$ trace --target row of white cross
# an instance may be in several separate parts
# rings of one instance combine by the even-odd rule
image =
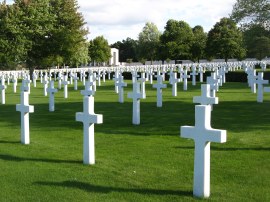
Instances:
[[[211,74],[211,77],[207,77],[207,84],[202,85],[202,92],[201,96],[194,97],[193,102],[196,103],[200,103],[200,105],[195,106],[195,127],[185,126],[181,126],[181,136],[185,138],[191,138],[195,140],[194,173],[194,181],[193,192],[196,197],[209,197],[210,193],[210,142],[217,142],[221,143],[226,142],[226,130],[211,129],[211,111],[212,105],[218,103],[218,99],[215,97],[215,93],[220,85],[226,81],[225,76],[226,71],[223,69]],[[85,76],[82,76],[82,81],[85,82],[85,90],[80,92],[84,96],[83,101],[83,112],[76,113],[76,121],[79,121],[83,123],[84,138],[83,145],[83,164],[95,164],[94,131],[94,124],[99,124],[103,122],[103,116],[99,114],[94,114],[94,103],[95,83],[94,74],[92,71],[86,83],[85,80]],[[22,127],[21,132],[21,140],[23,144],[30,144],[29,129],[29,113],[34,112],[34,107],[29,104],[29,99],[30,87],[29,76],[26,76],[22,82],[21,93],[21,103],[16,105],[16,110],[21,112],[21,123]],[[133,124],[140,124],[140,99],[146,99],[145,86],[145,82],[147,79],[144,73],[141,74],[141,78],[137,79],[138,76],[136,70],[133,73],[133,91],[128,93],[128,97],[133,99]],[[47,91],[50,95],[49,111],[54,111],[54,93],[58,92],[54,87],[54,81],[48,78],[46,74],[42,80],[44,87],[44,95],[47,96]],[[162,107],[162,89],[167,87],[163,83],[165,75],[158,72],[156,76],[158,82],[152,86],[157,89],[157,107]],[[119,92],[119,102],[124,102],[123,89],[127,85],[124,81],[121,71],[115,73],[115,89],[118,94]],[[183,81],[184,83],[188,76],[186,70],[184,70],[183,77],[177,78],[177,74],[171,70],[170,74],[170,83],[173,87],[173,96],[177,96],[177,82]],[[58,87],[59,89],[63,83],[64,86],[64,97],[67,98],[67,86],[69,83],[67,80],[67,75],[64,75],[63,81],[59,76],[58,82],[61,83]],[[196,76],[196,70],[193,69],[191,75]],[[1,80],[1,86],[5,86],[3,77]],[[75,76],[72,76],[75,82],[79,79]],[[193,85],[196,85],[196,80],[192,80]],[[259,72],[258,79],[263,78]],[[221,71],[225,72],[223,76],[220,72]],[[260,82],[257,81],[259,92],[259,86]]]

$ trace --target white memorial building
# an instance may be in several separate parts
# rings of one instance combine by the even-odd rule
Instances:
[[[119,64],[119,50],[115,48],[111,48],[111,57],[109,61],[109,65],[112,66],[118,66]]]

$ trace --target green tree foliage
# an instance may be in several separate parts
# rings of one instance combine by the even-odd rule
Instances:
[[[242,32],[237,28],[235,23],[231,20],[227,18],[222,18],[220,21],[215,24],[213,28],[209,31],[206,46],[206,50],[208,57],[224,58],[226,62],[229,58],[236,58],[241,59],[246,56],[245,55],[245,50],[243,47],[243,41]]]
[[[205,49],[206,45],[207,35],[204,31],[203,27],[198,25],[199,26],[196,26],[192,29],[194,37],[194,39],[193,43],[191,47],[192,60],[195,62],[195,61],[199,62],[199,59],[202,59],[205,55]]]
[[[84,63],[89,60],[87,51],[88,49],[88,44],[85,37],[88,33],[88,30],[84,28],[85,23],[82,14],[78,11],[79,7],[77,1],[78,0],[50,0],[51,4],[51,8],[53,9],[52,13],[55,17],[56,22],[55,22],[52,34],[49,36],[52,43],[51,50],[57,58],[60,55],[65,63],[77,65],[81,63]],[[79,52],[82,51],[82,53]]]
[[[14,67],[18,64],[21,64],[26,58],[27,49],[32,44],[27,40],[27,36],[21,31],[22,24],[19,17],[21,14],[19,9],[15,6],[8,5],[4,2],[0,4],[0,68],[3,69],[9,68],[8,69],[16,68]]]
[[[1,36],[0,47],[0,52],[5,53],[0,56],[0,62],[3,63],[5,62],[11,64],[12,62],[17,64],[24,63],[31,69],[37,67],[45,67],[55,65],[59,63],[74,64],[87,60],[88,54],[78,54],[78,51],[87,51],[85,35],[89,32],[83,28],[85,23],[82,16],[78,11],[77,0],[15,0],[13,4],[8,6],[1,5],[1,10],[5,11],[0,13],[0,25],[2,29],[0,32]],[[14,50],[8,50],[8,47],[12,47]]]
[[[154,23],[148,22],[147,22],[143,28],[143,30],[139,33],[138,42],[138,46],[139,58],[145,58],[145,59],[153,61],[155,59],[157,59],[157,53],[159,45],[160,40],[160,36],[161,34],[157,27]]]
[[[264,27],[259,24],[253,24],[253,25],[243,32],[244,39],[246,48],[247,48],[247,57],[251,57],[251,58],[255,57],[260,60],[261,59],[267,56],[269,57],[270,55],[269,49],[270,45],[269,41],[270,39],[270,31],[266,30]]]
[[[233,9],[231,15],[231,19],[232,19],[237,23],[238,23],[244,27],[248,27],[253,24],[259,24],[269,30],[270,28],[270,1],[268,0],[236,0],[238,1],[234,4]]]
[[[108,62],[111,57],[111,50],[107,40],[102,36],[99,36],[94,39],[90,41],[89,49],[89,53],[90,59],[91,61],[98,64],[99,65],[104,62]]]
[[[130,61],[137,62],[138,60],[138,41],[130,38],[128,38],[125,40],[119,41],[111,45],[112,48],[117,48],[119,51],[119,61],[122,62],[126,62]]]
[[[191,59],[191,48],[193,43],[194,37],[191,27],[185,22],[184,21],[180,21],[172,20],[172,19],[167,21],[164,32],[161,36],[160,57],[162,60],[166,60],[167,58],[176,59]]]

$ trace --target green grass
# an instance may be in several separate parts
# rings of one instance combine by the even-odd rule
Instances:
[[[79,91],[74,91],[72,86],[69,87],[69,98],[64,100],[63,89],[56,94],[55,103],[56,112],[48,112],[48,97],[44,97],[42,87],[38,82],[37,88],[31,87],[30,104],[35,106],[35,112],[30,115],[30,145],[21,145],[20,140],[20,114],[15,109],[15,105],[20,102],[19,93],[14,94],[12,90],[12,83],[8,88],[6,94],[6,105],[0,105],[0,201],[117,201],[166,201],[170,202],[179,201],[192,201],[201,200],[192,197],[194,141],[180,137],[180,126],[187,125],[194,126],[194,117],[195,105],[192,101],[193,96],[200,94],[200,85],[193,86],[189,83],[187,92],[182,91],[182,84],[178,84],[178,97],[171,97],[171,84],[163,92],[163,108],[156,108],[156,92],[150,84],[146,85],[147,99],[141,101],[141,124],[137,126],[132,125],[132,100],[127,98],[126,93],[133,90],[130,81],[125,89],[125,104],[118,103],[118,96],[114,91],[113,81],[107,81],[99,87],[95,97],[95,113],[103,114],[104,124],[95,125],[96,164],[92,166],[82,165],[82,123],[75,121],[75,113],[82,111],[82,96]],[[211,143],[211,195],[208,201],[270,201],[270,94],[264,94],[264,103],[256,103],[256,95],[251,93],[246,83],[225,83],[217,94],[219,98],[219,104],[214,106],[212,114],[212,127],[227,130],[227,142],[223,144]],[[83,88],[80,83],[79,89]]]

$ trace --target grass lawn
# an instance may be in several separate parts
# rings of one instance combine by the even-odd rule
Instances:
[[[103,114],[104,124],[95,125],[95,136],[96,164],[92,166],[82,165],[82,151],[83,129],[82,122],[75,122],[75,113],[82,111],[82,96],[79,90],[83,89],[81,82],[78,91],[74,91],[71,84],[69,88],[69,99],[64,99],[63,87],[55,96],[55,112],[48,112],[48,97],[43,97],[43,88],[39,81],[36,88],[32,87],[29,101],[35,108],[35,112],[30,115],[30,145],[21,145],[20,140],[20,113],[15,111],[15,105],[21,101],[19,93],[14,94],[12,84],[6,89],[6,104],[0,106],[0,201],[103,201],[117,202],[124,201],[166,201],[170,202],[179,201],[198,201],[192,196],[193,182],[193,167],[194,141],[180,137],[180,126],[187,125],[194,126],[194,119],[195,105],[192,101],[193,96],[200,94],[200,83],[193,87],[189,82],[188,91],[184,92],[182,84],[178,84],[178,97],[172,97],[171,86],[163,90],[163,108],[156,108],[156,90],[148,83],[146,87],[147,99],[141,101],[141,124],[137,126],[132,125],[132,100],[127,98],[127,92],[132,91],[131,80],[125,90],[125,104],[118,103],[118,96],[114,91],[113,81],[108,81],[97,87],[95,98],[95,113]],[[227,130],[227,142],[223,144],[211,143],[211,193],[209,201],[270,201],[270,93],[264,95],[264,103],[256,103],[256,94],[252,94],[246,83],[225,83],[217,94],[219,98],[219,104],[214,106],[212,114],[212,128]]]

